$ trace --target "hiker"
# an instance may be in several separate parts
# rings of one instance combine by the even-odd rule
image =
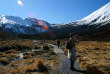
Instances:
[[[58,49],[60,46],[60,40],[58,38],[57,43]]]
[[[69,36],[70,37],[67,43],[67,44],[66,48],[69,49],[68,52],[68,58],[70,58],[71,65],[70,68],[72,70],[77,70],[74,68],[74,64],[76,59],[76,53],[77,51],[75,47],[75,43],[78,42],[79,42],[76,37],[77,36],[73,34],[75,33],[70,33]]]

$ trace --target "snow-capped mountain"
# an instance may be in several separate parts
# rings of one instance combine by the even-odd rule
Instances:
[[[74,22],[62,24],[59,24],[53,25],[53,32],[60,35],[60,34],[64,33],[68,35],[71,31],[72,32],[79,34],[77,33],[84,34],[91,34],[96,32],[110,30],[110,1],[109,3],[105,5],[91,14],[84,18],[80,20]]]
[[[45,21],[36,19],[37,18],[27,18],[23,19],[19,17],[12,16],[0,15],[0,30],[4,30],[8,32],[15,33],[30,34],[35,34],[44,32],[48,32],[48,30],[50,30],[55,34],[63,35],[61,34],[67,34],[71,32],[83,34],[91,33],[99,31],[108,30],[110,30],[110,1],[109,3],[102,7],[86,17],[80,20],[74,22],[68,23],[56,24],[52,25]]]
[[[69,23],[57,24],[53,25],[56,27],[56,26],[60,26],[69,25],[67,24],[75,26],[80,25],[90,25],[100,23],[104,23],[110,20],[110,1],[109,3],[105,5],[91,14],[84,18],[80,20],[73,22]]]
[[[47,28],[51,26],[48,22],[41,20],[39,20],[35,18],[27,18],[23,19],[19,17],[12,16],[0,15],[0,29],[10,32],[17,33],[30,34],[34,34],[47,31]]]
[[[110,1],[109,3],[105,5],[96,11],[84,18],[78,21],[77,20],[78,24],[84,25],[82,24],[93,24],[102,23],[107,21],[110,20]]]

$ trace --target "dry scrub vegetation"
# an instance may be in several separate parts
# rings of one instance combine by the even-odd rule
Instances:
[[[110,72],[110,42],[105,42],[91,41],[81,41],[81,42],[76,44],[77,54],[76,52],[77,56],[77,60],[81,63],[80,64],[83,69],[87,69],[91,68],[91,70],[92,70],[91,66],[92,67],[95,69],[97,69],[104,72],[109,74]],[[93,73],[90,71],[91,74],[95,74]]]
[[[86,73],[91,74],[106,74],[104,73],[109,74],[110,72],[110,42],[105,42],[101,41],[103,42],[97,41],[81,41],[78,43],[76,43],[76,47],[77,51],[76,56],[77,54],[77,60],[80,64],[80,66],[81,66],[83,70],[87,70],[88,72]],[[62,50],[63,50],[66,55],[67,55],[68,49],[65,48],[65,46],[67,39],[63,39],[62,41],[61,39],[61,44],[60,46]],[[54,44],[56,44],[56,41],[58,40],[46,40],[46,42]]]
[[[33,44],[32,40],[24,40],[18,39],[20,40],[12,40],[0,41],[0,51],[4,51],[13,49],[16,50],[14,49],[19,50],[24,50],[32,48],[32,42]]]
[[[49,72],[50,69],[51,71],[54,67],[56,63],[57,56],[52,49],[52,47],[46,44],[36,43],[38,42],[34,43],[33,42],[32,40],[10,40],[8,41],[1,41],[0,44],[0,74],[25,74],[29,73],[27,74],[44,74]],[[19,56],[19,53],[23,53],[23,58],[20,60],[13,62],[12,61],[18,58],[19,58],[20,54]],[[39,50],[36,49],[41,49]]]

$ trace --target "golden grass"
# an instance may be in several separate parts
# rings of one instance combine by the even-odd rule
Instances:
[[[20,57],[15,54],[17,53],[12,53],[10,54],[4,54],[0,55],[0,57],[12,58],[14,57],[16,58]]]
[[[35,54],[33,50],[32,52],[26,53],[24,53],[24,58],[23,56],[24,59],[31,58],[31,57],[36,56],[36,52]]]
[[[57,54],[53,51],[55,50],[50,50],[51,55],[55,55]]]
[[[5,54],[1,54],[0,57],[7,57],[7,55]]]
[[[18,73],[22,74],[20,73],[25,74],[29,72],[36,72],[34,71],[43,72],[47,72],[48,70],[44,64],[44,62],[40,59],[32,59],[30,60],[34,62],[33,63],[25,65],[26,66],[21,66],[16,69],[12,70],[9,71],[10,74]]]
[[[38,59],[34,64],[34,66],[37,66],[39,70],[39,71],[44,72],[48,70],[45,66],[43,62],[42,63],[41,59]]]
[[[31,74],[35,73],[44,72],[48,72],[48,69],[52,69],[50,68],[55,66],[52,66],[55,64],[57,60],[53,58],[56,57],[56,55],[52,49],[51,51],[49,46],[45,44],[43,48],[45,50],[36,50],[29,53],[26,53],[24,56],[25,59],[22,59],[15,62],[11,62],[9,61],[11,61],[20,55],[18,55],[20,49],[21,51],[23,49],[21,48],[22,46],[24,51],[25,50],[32,48],[32,43],[34,43],[30,40],[18,40],[18,43],[17,40],[13,40],[11,41],[7,41],[7,43],[4,41],[0,46],[4,46],[7,45],[10,49],[11,50],[4,51],[0,53],[0,57],[1,61],[8,61],[10,62],[4,67],[7,67],[5,68],[7,69],[2,71],[7,72],[6,74],[16,74],[16,73],[20,74],[33,73]],[[12,50],[10,47],[18,47],[18,48],[16,49],[13,48]],[[2,58],[6,57],[6,60],[1,58],[4,57]],[[37,47],[37,46],[38,45],[34,46]],[[45,51],[48,50],[50,51]],[[2,54],[5,53],[7,54]],[[19,49],[19,47],[19,45],[20,47]],[[0,73],[2,73],[1,71]],[[44,55],[45,54],[47,55]],[[36,56],[37,55],[39,56]],[[41,59],[38,59],[39,58]]]
[[[6,59],[0,58],[0,61],[8,61]]]
[[[29,55],[24,55],[23,59],[31,58],[33,56]]]
[[[12,69],[8,72],[6,73],[8,74],[26,74],[26,71],[21,69]]]
[[[32,63],[36,61],[36,58],[27,58],[29,59],[25,59],[19,60],[15,62],[12,62],[8,65],[11,66],[17,66],[15,67],[23,66],[18,64],[20,63],[24,63],[24,65],[27,65]]]
[[[19,40],[21,39],[17,40],[13,40],[1,41],[0,44],[1,47],[6,47],[4,46],[13,47],[13,46],[16,47],[18,45],[22,47],[25,47],[32,48],[33,43],[32,40],[27,40],[29,39]]]
[[[1,56],[3,52],[0,52],[0,54]]]
[[[9,74],[15,74],[19,72],[15,70],[11,70],[10,69]]]
[[[4,52],[8,53],[19,53],[19,51],[13,50],[8,50]]]
[[[90,65],[88,64],[84,61],[83,60],[80,64],[82,68],[83,67],[84,69],[88,69],[86,68]]]
[[[64,49],[64,53],[68,54],[66,53],[68,53],[68,49]]]
[[[83,57],[80,57],[77,59],[79,63],[80,62],[83,60]]]
[[[51,62],[53,66],[54,66],[57,61],[57,58],[54,58]]]
[[[97,68],[101,70],[101,71],[105,71],[106,73],[106,70],[110,72],[110,70],[108,70],[109,67],[107,66],[110,66],[110,61],[109,63],[110,59],[110,56],[109,58],[110,54],[110,42],[105,42],[91,41],[81,41],[81,42],[76,44],[77,53],[75,54],[78,56],[77,59],[79,61],[83,68],[89,67],[87,66],[89,65],[98,66],[96,65],[100,66]]]

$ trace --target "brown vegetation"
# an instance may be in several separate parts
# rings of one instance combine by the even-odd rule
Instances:
[[[42,47],[43,50],[50,50],[50,47],[46,44],[45,43]]]
[[[77,44],[76,43],[77,54],[76,52],[77,56],[77,60],[80,62],[80,66],[81,65],[83,69],[88,69],[86,68],[90,65],[97,67],[97,70],[103,71],[107,73],[109,73],[110,72],[109,68],[110,70],[109,65],[110,67],[110,61],[109,63],[110,60],[108,56],[110,56],[110,42],[105,42],[91,41],[83,41],[81,42]],[[91,72],[91,74],[100,74],[100,71],[99,73],[95,73]],[[92,69],[91,71],[93,71]]]
[[[56,56],[56,55],[52,49],[53,47],[46,44],[37,43],[33,43],[33,41],[29,40],[10,40],[8,41],[1,41],[1,43],[0,47],[1,45],[0,52],[1,50],[0,55],[0,65],[4,64],[3,65],[3,66],[0,67],[0,73],[11,74],[17,74],[15,73],[24,74],[28,73],[43,74],[49,72],[47,71],[53,69],[54,65],[56,62],[55,58]],[[14,60],[18,58],[19,58],[19,53],[23,53],[24,56],[23,59],[17,60],[19,61],[11,62]],[[43,50],[36,50],[40,48],[41,48],[41,45]],[[32,49],[34,50],[31,50]]]

